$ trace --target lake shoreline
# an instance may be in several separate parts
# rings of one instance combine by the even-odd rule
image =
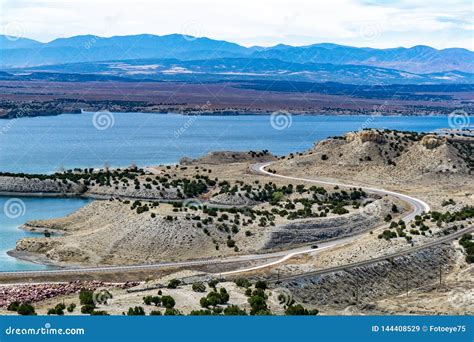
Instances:
[[[382,113],[378,112],[374,113],[362,113],[359,111],[351,111],[343,113],[332,113],[328,111],[317,113],[311,111],[305,112],[301,110],[292,110],[281,109],[277,110],[254,111],[256,110],[227,112],[215,111],[206,112],[204,113],[200,111],[192,112],[194,111],[180,113],[164,111],[114,111],[109,113],[116,114],[148,114],[180,116],[226,117],[265,116],[281,113],[289,114],[293,116],[323,116],[342,117],[346,116],[361,117],[441,117],[448,115],[445,113],[414,113],[410,114],[388,113]],[[110,112],[106,110],[99,110],[95,111],[91,110],[79,112],[44,113],[12,117],[6,115],[0,116],[0,120],[12,120],[43,117],[50,117],[66,115],[76,115],[91,114],[103,112]]]
[[[429,132],[448,127],[450,122],[448,116],[324,115],[280,112],[275,115],[264,115],[224,116],[178,114],[158,115],[143,113],[116,113],[101,112],[97,115],[92,112],[86,114],[49,116],[0,121],[0,130],[4,133],[1,138],[2,146],[7,153],[2,156],[2,171],[12,173],[49,174],[61,169],[88,168],[99,168],[105,165],[115,168],[136,165],[168,165],[178,163],[182,157],[197,158],[213,151],[257,151],[268,149],[272,154],[281,156],[309,149],[316,142],[331,136],[336,136],[366,128],[384,129],[388,128],[403,131]],[[22,141],[25,129],[29,132],[32,138],[25,141],[23,150],[17,147],[18,141]],[[29,154],[21,153],[25,149],[29,149]]]
[[[62,265],[54,265],[49,261],[36,255],[31,254],[19,253],[15,252],[16,243],[22,239],[30,237],[44,237],[44,231],[41,229],[32,230],[24,225],[28,222],[38,220],[46,220],[66,216],[80,209],[89,203],[87,199],[44,196],[42,197],[35,197],[31,196],[10,196],[0,197],[0,208],[6,208],[11,211],[11,216],[3,215],[0,216],[0,248],[1,252],[0,261],[0,272],[40,270],[51,267],[58,267]],[[10,199],[15,199],[11,202],[10,207],[6,207]],[[60,232],[53,232],[49,228],[48,231],[55,235]]]
[[[59,269],[64,267],[59,264],[55,263],[43,255],[39,253],[20,251],[14,249],[6,252],[7,255],[13,258],[35,264],[48,267],[46,269]],[[10,272],[9,270],[4,272]]]

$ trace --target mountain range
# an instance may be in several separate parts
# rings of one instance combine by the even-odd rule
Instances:
[[[188,80],[211,81],[233,79],[259,79],[378,84],[391,84],[474,83],[474,52],[463,48],[436,49],[426,46],[403,47],[386,49],[362,48],[326,43],[303,46],[278,45],[271,47],[245,47],[231,42],[175,34],[162,36],[144,34],[127,36],[116,36],[108,38],[86,35],[55,39],[47,44],[30,39],[0,36],[0,68],[10,73],[41,72],[68,73],[85,73],[154,80]]]

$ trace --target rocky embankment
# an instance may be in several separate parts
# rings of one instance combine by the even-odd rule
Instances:
[[[186,157],[181,159],[180,162],[181,165],[194,165],[198,164],[215,165],[227,164],[231,163],[252,162],[256,163],[276,160],[277,158],[267,150],[261,151],[238,152],[234,151],[216,151],[195,159],[190,158]]]
[[[69,283],[43,284],[6,285],[0,285],[0,308],[6,308],[11,302],[26,303],[33,303],[60,296],[78,293],[83,289],[95,290],[100,288],[113,286],[117,288],[126,289],[140,284],[136,282],[128,282],[121,284],[112,284],[96,281],[88,281],[86,282],[76,281]]]
[[[387,198],[385,198],[371,203],[355,212],[347,215],[329,218],[315,218],[297,221],[275,227],[271,233],[268,241],[264,248],[280,248],[307,243],[318,242],[355,235],[374,228],[378,225],[383,223],[384,216],[390,213],[393,202]]]
[[[69,181],[63,181],[48,179],[43,179],[22,177],[0,176],[0,194],[9,195],[15,195],[58,196],[74,196],[83,194],[86,189],[86,186]]]
[[[83,196],[96,199],[122,198],[137,199],[145,199],[162,201],[171,200],[183,200],[178,195],[178,188],[147,188],[141,187],[137,190],[134,185],[105,186],[104,186],[95,185],[97,186],[90,187],[83,195]]]
[[[46,197],[51,196],[79,196],[97,199],[107,199],[115,197],[120,197],[134,199],[179,200],[177,188],[149,188],[141,187],[137,189],[134,184],[106,185],[86,185],[67,180],[42,179],[30,177],[22,177],[0,176],[0,194],[11,196],[42,196]]]
[[[357,304],[361,307],[369,310],[374,307],[374,302],[380,299],[401,294],[411,289],[432,284],[439,282],[441,266],[442,276],[447,274],[454,268],[459,252],[451,245],[441,245],[400,257],[376,263],[370,265],[322,275],[302,277],[292,281],[284,281],[281,285],[289,289],[297,301],[341,309],[351,305]]]
[[[239,192],[235,194],[228,193],[218,194],[210,198],[209,201],[212,204],[222,205],[229,206],[235,206],[237,207],[242,206],[246,206],[250,207],[259,204],[259,202],[252,199],[248,197],[243,192]]]

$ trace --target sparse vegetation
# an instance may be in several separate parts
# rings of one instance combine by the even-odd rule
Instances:
[[[211,306],[216,307],[214,306],[225,304],[229,301],[229,295],[226,289],[224,288],[220,288],[219,291],[214,290],[209,293],[206,297],[201,298],[200,303],[201,307],[207,308]]]
[[[460,238],[459,243],[464,249],[464,251],[466,255],[466,262],[469,263],[474,263],[474,243],[472,234],[465,234]]]

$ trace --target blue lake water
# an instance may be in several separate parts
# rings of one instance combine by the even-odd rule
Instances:
[[[58,116],[40,117],[15,120],[0,120],[0,170],[19,172],[54,172],[62,166],[67,168],[78,167],[101,167],[106,161],[112,166],[126,166],[134,162],[139,165],[151,165],[161,163],[174,163],[184,156],[195,157],[216,150],[233,150],[242,151],[267,149],[276,154],[281,155],[309,148],[317,140],[366,127],[386,128],[419,131],[430,131],[440,128],[448,127],[448,117],[411,117],[329,116],[293,116],[290,127],[279,130],[272,127],[270,116],[185,116],[169,114],[145,114],[127,113],[113,114],[113,126],[98,120],[98,128],[106,128],[101,130],[96,128],[93,113],[76,115],[67,114]]]
[[[0,171],[35,173],[54,172],[60,168],[89,167],[101,167],[106,163],[113,167],[125,166],[135,163],[139,165],[150,165],[174,163],[184,156],[196,157],[217,150],[229,150],[242,151],[267,149],[278,155],[304,150],[312,146],[314,142],[330,136],[340,135],[349,131],[372,127],[426,132],[449,127],[448,117],[428,117],[338,116],[282,116],[273,121],[270,115],[222,116],[186,116],[170,114],[104,113],[86,113],[78,115],[68,114],[57,116],[26,118],[15,120],[0,120]],[[63,216],[85,205],[86,201],[79,199],[22,199],[26,209],[23,215],[14,219],[7,217],[3,209],[9,198],[0,198],[0,270],[15,270],[43,268],[44,266],[18,261],[7,256],[4,252],[14,248],[16,240],[29,235],[17,228],[28,220]]]

